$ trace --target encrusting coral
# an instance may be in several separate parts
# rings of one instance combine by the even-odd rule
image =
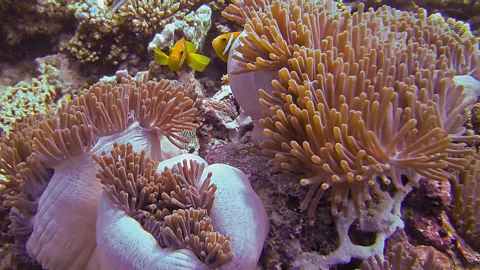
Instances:
[[[2,105],[0,111],[0,129],[6,133],[10,132],[16,122],[20,121],[32,114],[38,113],[43,114],[47,114],[49,110],[49,105],[54,104],[57,94],[55,87],[49,82],[49,77],[47,74],[43,74],[36,78],[34,77],[30,83],[22,81],[12,86],[0,86],[0,101]]]
[[[430,12],[438,12],[444,15],[441,16],[460,19],[464,21],[472,26],[476,35],[480,34],[479,27],[480,17],[478,16],[480,13],[480,1],[476,0],[470,0],[466,1],[462,0],[446,0],[442,1],[430,0],[412,0],[411,3],[418,6],[426,9]]]
[[[261,6],[267,1],[234,2],[236,8],[227,9],[226,16],[244,24],[245,30],[232,49],[229,61],[229,77],[235,97],[242,95],[251,99],[247,104],[239,102],[242,107],[254,107],[254,92],[267,84],[266,80],[274,79],[271,87],[259,91],[263,115],[252,115],[261,124],[268,139],[261,143],[264,153],[276,158],[275,170],[303,172],[301,183],[312,187],[299,208],[308,210],[309,216],[314,217],[314,210],[325,191],[331,190],[332,213],[335,215],[353,201],[358,214],[373,194],[381,198],[381,186],[392,184],[398,190],[406,192],[401,178],[404,174],[412,185],[417,186],[421,176],[442,181],[455,176],[448,170],[461,170],[466,166],[474,151],[459,141],[478,140],[478,137],[461,136],[466,118],[466,109],[477,99],[479,88],[467,95],[463,89],[476,86],[453,79],[460,74],[478,80],[480,54],[475,38],[461,38],[444,22],[427,17],[425,10],[418,13],[400,12],[385,6],[377,10],[364,12],[362,3],[354,14],[338,9],[333,1],[272,1],[270,5]],[[252,81],[244,77],[252,73],[279,70],[276,77],[269,76],[263,80],[258,80],[252,89],[244,89],[243,81]]]
[[[35,59],[37,67],[36,71],[41,74],[31,79],[26,79],[17,83],[13,86],[0,86],[0,123],[0,129],[7,134],[12,130],[14,124],[31,115],[36,113],[46,115],[55,111],[56,103],[58,103],[60,98],[67,100],[74,94],[76,94],[76,90],[81,87],[85,80],[82,76],[78,75],[77,67],[65,56],[61,54],[57,54]],[[14,72],[19,73],[23,75],[23,72]]]
[[[130,145],[115,145],[110,154],[102,153],[102,157],[94,157],[101,167],[97,177],[105,187],[100,203],[97,227],[97,240],[102,269],[114,269],[121,267],[132,269],[166,269],[171,266],[178,269],[255,269],[268,230],[268,220],[263,204],[251,188],[247,177],[237,169],[223,164],[208,165],[202,158],[188,154],[177,156],[159,163],[146,156],[145,152],[135,153]]]
[[[175,81],[163,80],[159,82],[147,81],[145,76],[138,75],[137,80],[126,76],[117,84],[98,83],[60,108],[55,116],[44,119],[35,118],[27,123],[20,125],[6,138],[2,138],[2,152],[1,173],[5,176],[7,189],[2,192],[6,197],[7,204],[11,205],[12,232],[27,240],[26,249],[30,257],[36,260],[45,268],[56,269],[68,267],[95,268],[98,263],[94,230],[101,191],[101,184],[95,180],[95,174],[99,168],[91,157],[95,153],[99,154],[116,142],[130,142],[135,150],[143,151],[159,161],[179,154],[179,142],[184,140],[176,135],[183,130],[188,130],[198,127],[193,122],[200,102],[197,98],[192,86],[181,84]]]

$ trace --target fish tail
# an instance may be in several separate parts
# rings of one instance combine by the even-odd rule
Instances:
[[[187,61],[187,65],[188,65],[195,70],[200,72],[204,71],[206,67],[209,63],[210,62],[210,58],[200,54],[190,53],[188,55]]]
[[[162,51],[158,49],[154,48],[154,54],[155,62],[160,65],[168,65],[168,62],[169,56],[167,55]]]

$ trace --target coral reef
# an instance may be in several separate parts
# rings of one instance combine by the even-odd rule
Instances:
[[[479,31],[480,23],[480,1],[476,0],[461,1],[459,0],[448,0],[444,1],[432,0],[413,0],[414,3],[419,6],[428,9],[432,13],[436,12],[440,12],[446,16],[455,18],[463,20],[468,23],[472,25],[476,30],[476,34],[480,33]]]
[[[11,131],[14,124],[31,115],[37,113],[46,115],[55,110],[56,103],[59,99],[66,100],[70,99],[73,95],[78,94],[77,89],[81,87],[85,84],[86,79],[81,76],[78,67],[70,61],[63,55],[57,54],[36,59],[37,71],[40,75],[28,80],[23,80],[12,86],[0,86],[0,129],[7,133]]]
[[[477,177],[480,118],[480,65],[478,1],[388,0],[383,1],[281,0],[231,0],[193,0],[171,1],[149,0],[32,0],[22,1],[0,0],[2,46],[0,68],[0,113],[1,119],[0,153],[0,269],[128,268],[137,269],[160,269],[167,267],[190,269],[477,269],[480,264],[477,225],[478,192]],[[167,52],[181,37],[193,42],[212,62],[201,74],[186,68],[173,72],[153,62],[152,48]],[[225,65],[209,45],[219,34],[241,32]]]
[[[200,131],[205,134],[209,134],[217,139],[222,137],[228,135],[228,138],[236,137],[238,138],[242,136],[236,134],[238,126],[234,122],[238,115],[234,99],[229,86],[222,86],[220,90],[213,97],[204,99],[203,105],[202,117],[206,119],[204,120]],[[232,130],[229,134],[224,134],[224,128]]]
[[[207,5],[203,5],[196,10],[190,13],[181,19],[175,19],[170,23],[166,25],[161,33],[157,33],[148,46],[148,50],[152,52],[154,48],[161,50],[168,50],[174,45],[175,39],[175,35],[178,35],[193,43],[198,50],[201,51],[206,35],[210,29],[212,12],[211,8]]]
[[[49,106],[53,103],[57,95],[55,87],[49,84],[48,75],[42,75],[37,78],[34,78],[30,84],[22,80],[14,86],[0,87],[0,99],[1,107],[0,114],[1,124],[0,128],[5,132],[11,132],[13,124],[22,119],[27,117],[33,113],[38,113],[47,114],[49,110]]]
[[[384,6],[377,10],[364,11],[361,3],[356,12],[341,11],[333,1],[271,1],[233,1],[224,14],[227,18],[244,25],[245,30],[233,46],[228,65],[229,74],[232,90],[241,107],[261,125],[268,139],[261,142],[263,153],[276,158],[274,171],[288,171],[287,177],[300,178],[300,184],[310,186],[310,190],[300,206],[313,220],[316,207],[325,194],[330,198],[333,216],[342,211],[345,217],[350,217],[351,203],[355,206],[356,216],[363,220],[367,202],[375,198],[381,201],[388,199],[385,189],[407,194],[411,184],[418,189],[420,179],[443,181],[456,177],[452,171],[464,170],[475,151],[466,147],[465,141],[478,141],[480,137],[463,135],[468,110],[480,94],[479,80],[480,76],[478,40],[465,28],[458,30],[436,15],[427,16],[425,9],[415,13],[403,12]],[[356,252],[329,262],[325,265],[348,262],[352,257],[365,259],[367,254]],[[337,224],[341,245],[331,256],[345,248],[345,231]],[[324,256],[310,257],[304,261],[322,261]],[[263,109],[256,106],[257,89]]]
[[[206,32],[199,32],[203,30],[208,30],[210,23],[210,18],[204,7],[197,10],[202,4],[216,5],[216,1],[192,0],[173,1],[145,0],[139,1],[129,1],[118,10],[112,17],[106,16],[106,7],[102,8],[94,1],[76,1],[73,5],[75,16],[79,22],[75,34],[66,48],[83,64],[99,62],[103,64],[116,65],[125,60],[132,54],[144,55],[149,41],[158,33],[164,32],[168,34],[165,45],[173,42],[173,33],[180,35],[180,31],[185,31],[184,34],[194,39],[198,43],[203,39]]]
[[[401,204],[405,196],[403,192],[397,192],[393,198],[386,192],[384,192],[382,199],[378,204],[370,206],[359,220],[355,213],[353,204],[348,205],[349,208],[347,216],[341,216],[335,219],[335,225],[339,239],[338,247],[332,252],[327,255],[321,255],[311,252],[305,252],[296,257],[293,266],[302,269],[326,269],[336,265],[348,263],[353,258],[366,258],[373,254],[381,254],[384,248],[386,239],[388,239],[397,228],[403,228],[404,226],[401,216]],[[367,245],[358,243],[354,243],[354,238],[348,233],[353,226],[354,222],[358,222],[358,230],[364,233],[370,233],[375,235],[375,239],[373,243]],[[408,192],[412,188],[408,187]]]
[[[278,74],[279,79],[273,81],[273,92],[260,90],[261,104],[268,109],[261,122],[270,141],[263,141],[264,152],[277,158],[276,170],[300,170],[306,173],[301,181],[302,185],[312,185],[311,191],[302,205],[313,217],[315,206],[326,190],[332,188],[332,210],[335,215],[339,205],[346,206],[350,197],[354,201],[358,215],[365,202],[371,199],[370,190],[381,197],[376,179],[381,177],[383,184],[393,184],[397,190],[405,191],[399,175],[405,174],[416,187],[421,176],[442,180],[452,177],[444,168],[462,168],[473,151],[464,149],[462,144],[451,143],[452,138],[459,141],[463,122],[450,122],[454,119],[466,121],[465,108],[473,103],[473,97],[462,96],[462,88],[453,84],[452,75],[471,74],[478,77],[477,60],[480,54],[473,40],[443,34],[450,28],[434,19],[428,21],[425,13],[403,13],[384,7],[363,13],[361,6],[354,15],[336,10],[331,0],[322,4],[300,3],[303,5],[275,2],[259,11],[244,8],[243,12],[231,9],[228,17],[234,18],[245,16],[246,36],[239,36],[239,45],[231,55],[234,62],[229,67],[230,79],[235,97],[245,94],[244,85],[235,77],[249,71],[278,69],[285,66]],[[289,14],[283,25],[276,22],[282,14]],[[452,152],[465,155],[465,158],[447,157]],[[301,21],[292,30],[288,21]],[[406,43],[403,47],[396,36],[402,36]],[[303,16],[302,9],[315,17]],[[439,47],[434,51],[428,51],[431,45]],[[251,106],[251,102],[239,105],[245,108]],[[259,82],[260,85],[250,90],[258,89],[266,83]],[[381,30],[383,25],[392,31]],[[407,43],[411,38],[416,43]],[[311,48],[299,47],[303,44]],[[327,28],[331,24],[337,26]]]
[[[250,186],[248,178],[237,169],[223,164],[208,165],[199,157],[188,155],[179,156],[181,144],[190,142],[179,135],[198,127],[194,122],[200,103],[192,85],[167,80],[147,81],[146,72],[134,78],[119,71],[114,81],[97,83],[67,103],[62,104],[54,115],[44,118],[38,114],[16,125],[8,137],[0,137],[1,155],[0,171],[5,177],[2,197],[9,209],[10,231],[17,239],[8,247],[20,255],[25,252],[45,269],[79,268],[116,268],[128,265],[134,269],[155,268],[162,269],[165,265],[201,269],[223,265],[221,269],[244,267],[251,269],[255,268],[268,232],[268,219],[262,203]],[[131,228],[137,228],[140,232],[123,234]],[[118,249],[119,245],[128,249]],[[112,147],[109,155],[105,154]]]
[[[56,1],[46,0],[39,1],[35,0],[20,1],[8,0],[2,0],[0,3],[0,15],[2,18],[2,23],[0,26],[0,33],[2,33],[2,38],[4,42],[10,45],[15,45],[27,38],[41,36],[54,36],[60,32],[64,27],[65,23],[69,20],[69,15],[66,6],[67,0],[60,0]]]

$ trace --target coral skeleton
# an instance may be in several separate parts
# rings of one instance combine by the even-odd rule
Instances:
[[[327,269],[335,265],[348,263],[353,258],[367,260],[373,254],[382,254],[385,247],[385,241],[398,229],[404,229],[404,224],[401,218],[401,204],[407,194],[398,191],[392,198],[387,192],[383,192],[384,199],[377,205],[368,209],[359,220],[355,214],[353,202],[349,202],[348,208],[351,208],[347,217],[339,216],[335,221],[336,228],[340,238],[340,242],[338,248],[327,255],[321,255],[311,252],[305,252],[299,255],[295,260],[293,265],[301,269],[305,268],[310,269]],[[367,246],[357,245],[352,242],[348,232],[352,225],[357,219],[359,222],[361,232],[371,232],[376,233],[375,242],[371,245]],[[411,190],[412,186],[406,186],[407,192]]]

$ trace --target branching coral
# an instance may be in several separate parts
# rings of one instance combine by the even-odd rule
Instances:
[[[100,61],[111,64],[117,64],[121,61],[125,61],[131,53],[145,53],[149,41],[151,41],[155,34],[161,32],[166,25],[177,19],[182,20],[186,20],[185,16],[189,13],[195,10],[202,4],[211,2],[215,5],[215,1],[195,0],[169,1],[151,0],[140,0],[138,1],[129,1],[124,5],[111,17],[106,15],[106,7],[102,9],[96,4],[90,1],[79,1],[72,5],[75,9],[75,16],[79,22],[75,35],[70,41],[67,49],[78,59],[83,63],[92,63]]]
[[[268,230],[268,220],[262,204],[251,188],[245,175],[232,167],[223,164],[209,165],[200,158],[190,155],[181,155],[159,163],[146,156],[144,151],[138,154],[134,152],[131,145],[115,146],[110,154],[102,153],[102,157],[95,157],[101,168],[97,176],[105,187],[105,191],[100,203],[99,218],[97,225],[97,236],[102,268],[109,269],[124,267],[131,269],[167,269],[171,267],[178,269],[204,269],[216,267],[223,269],[241,268],[254,270]]]
[[[199,103],[192,87],[173,81],[147,82],[145,75],[134,80],[130,77],[122,78],[122,82],[110,84],[100,83],[94,85],[82,94],[60,108],[55,116],[44,120],[31,122],[2,140],[2,173],[7,179],[4,195],[19,195],[12,199],[11,205],[29,210],[20,214],[29,214],[18,219],[15,211],[11,211],[11,219],[19,221],[12,223],[12,231],[20,234],[25,233],[27,253],[45,268],[55,269],[69,267],[95,267],[99,264],[95,247],[95,224],[101,189],[100,183],[93,179],[98,167],[90,156],[95,153],[99,154],[115,142],[129,141],[139,151],[146,150],[148,154],[160,160],[179,154],[179,141],[184,141],[177,134],[183,130],[187,130],[198,127],[193,122]],[[11,179],[20,184],[10,184]]]
[[[474,39],[458,37],[447,24],[428,18],[424,11],[417,14],[396,11],[388,7],[364,12],[362,4],[354,14],[337,9],[332,1],[275,1],[261,9],[256,5],[247,6],[237,3],[237,9],[231,9],[229,17],[244,18],[245,34],[240,37],[229,62],[230,79],[235,96],[251,96],[233,87],[241,90],[244,73],[280,69],[277,79],[272,82],[273,88],[259,91],[264,112],[260,123],[265,128],[264,134],[271,139],[263,142],[264,153],[276,157],[275,169],[304,172],[301,185],[312,185],[301,206],[313,218],[316,205],[327,189],[332,191],[332,211],[334,215],[352,199],[355,203],[358,216],[365,202],[371,199],[372,194],[382,197],[375,184],[379,178],[384,185],[392,184],[397,190],[404,191],[403,174],[416,187],[421,176],[440,181],[454,177],[446,168],[457,170],[463,169],[473,151],[454,141],[476,139],[462,136],[466,108],[477,98],[464,95],[462,86],[454,85],[453,78],[459,74],[475,75],[478,70],[479,51]],[[251,102],[240,106],[250,107]],[[258,87],[245,91],[257,91]]]

